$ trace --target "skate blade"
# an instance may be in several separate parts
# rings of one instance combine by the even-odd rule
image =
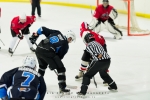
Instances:
[[[108,83],[106,83],[102,85],[107,86],[108,86]]]
[[[116,89],[109,89],[111,93],[112,92],[118,92],[118,90]]]
[[[75,80],[75,81],[79,81],[83,79],[83,77],[76,79]]]
[[[66,85],[68,86],[65,87],[72,89],[77,89],[77,86]]]
[[[83,98],[83,99],[87,97],[84,95],[79,95],[78,93],[77,97],[79,98]]]
[[[66,95],[70,95],[70,92],[60,92],[59,95],[62,96]]]

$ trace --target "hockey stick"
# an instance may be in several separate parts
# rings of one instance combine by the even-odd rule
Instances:
[[[97,84],[95,80],[95,77],[93,75],[93,80],[96,87],[97,89]]]
[[[19,44],[21,40],[20,39],[16,46],[12,54],[11,53],[11,58],[13,54],[18,46],[18,44]]]
[[[5,46],[5,45],[1,39],[0,40],[4,46]]]
[[[90,5],[91,15],[93,15],[92,9],[92,5]]]

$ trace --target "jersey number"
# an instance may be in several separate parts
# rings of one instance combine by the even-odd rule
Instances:
[[[50,37],[49,41],[50,39],[50,43],[53,43],[51,44],[59,42],[59,38],[57,36],[54,36]]]
[[[30,84],[33,80],[35,77],[35,75],[29,72],[23,72],[22,76],[25,77],[27,77],[25,81],[21,83],[21,86],[30,86]]]

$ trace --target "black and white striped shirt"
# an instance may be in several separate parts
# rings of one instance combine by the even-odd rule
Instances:
[[[111,57],[106,53],[108,52],[105,52],[103,48],[98,42],[94,41],[93,41],[89,43],[88,44],[86,47],[86,51],[90,53],[93,59],[93,61],[103,60],[107,59],[111,59]],[[102,57],[100,58],[98,58],[99,53],[100,54],[102,54]]]

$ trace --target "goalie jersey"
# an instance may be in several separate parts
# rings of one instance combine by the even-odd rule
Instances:
[[[0,83],[0,98],[3,98],[7,96],[10,98],[17,99],[28,99],[39,100],[43,100],[44,97],[46,92],[46,87],[45,82],[43,78],[39,73],[32,69],[28,67],[18,67],[4,73],[1,78]],[[9,95],[6,94],[9,93]]]
[[[104,8],[102,4],[97,7],[93,16],[98,19],[103,20],[101,21],[105,21],[109,19],[109,15],[112,9],[114,9],[114,7],[110,5],[109,4],[107,8]]]

